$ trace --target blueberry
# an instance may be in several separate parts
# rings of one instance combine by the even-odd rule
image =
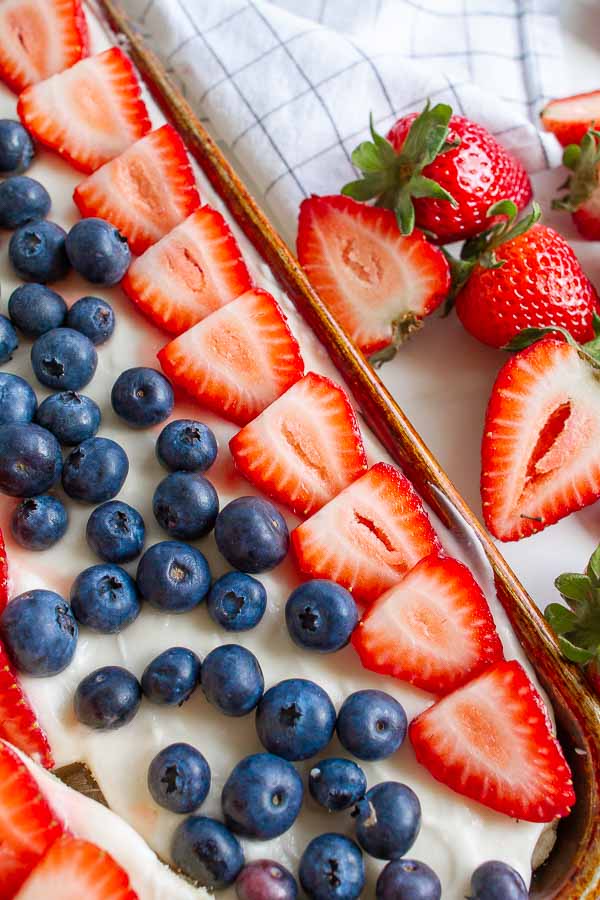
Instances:
[[[268,501],[255,497],[241,497],[232,501],[223,508],[219,514],[215,526],[215,538],[220,552],[234,568],[250,573],[258,573],[272,569],[282,561],[287,554],[289,546],[289,533],[285,520],[273,504]]]
[[[146,367],[136,367],[124,371],[117,379],[112,388],[111,400],[114,411],[131,427],[144,428],[158,424],[168,418],[174,407],[174,394],[170,382],[157,370]]]
[[[0,175],[11,175],[23,172],[30,166],[35,153],[35,147],[29,134],[19,121],[3,119],[0,122]]]
[[[153,511],[158,524],[172,537],[187,540],[194,540],[205,536],[213,529],[219,509],[219,502],[217,492],[211,483],[201,475],[193,472],[175,472],[166,476],[158,485],[153,495]]]
[[[172,471],[205,471],[214,463],[218,450],[216,438],[210,428],[201,422],[187,419],[172,421],[164,427],[159,436],[156,446],[156,454],[159,461],[164,467]]]
[[[133,719],[139,707],[142,695],[139,683],[133,674],[120,666],[105,666],[90,673],[79,684],[74,695],[74,711],[79,722],[93,729],[101,731],[112,730],[122,727]]]
[[[226,644],[213,649],[204,660],[202,667],[202,689],[208,701],[226,715],[238,717],[245,715],[254,709],[262,696],[264,688],[264,680],[262,671],[257,659],[250,651],[240,645]]]
[[[165,612],[184,613],[194,608],[204,600],[210,587],[211,579],[208,563],[202,553],[190,545],[175,541],[163,541],[148,548],[139,562],[136,577],[138,588],[142,597],[152,606]]]
[[[69,454],[64,463],[62,483],[65,491],[72,498],[89,503],[100,503],[113,498],[121,489],[128,474],[129,466],[127,455],[121,446],[110,439],[99,437],[93,437],[84,441]]]
[[[83,334],[68,328],[56,328],[43,334],[35,340],[31,352],[31,362],[36,376],[41,383],[52,389],[78,391],[90,382],[96,370],[97,362],[97,353],[92,343]]]
[[[14,232],[9,243],[9,257],[15,271],[23,280],[46,284],[59,280],[68,274],[69,264],[65,249],[65,231],[53,222],[42,220],[23,225]]]
[[[441,900],[441,886],[439,878],[430,867],[420,861],[408,859],[399,859],[389,863],[381,872],[377,881],[376,890],[376,900]]]
[[[45,285],[36,283],[29,283],[17,287],[10,296],[8,303],[8,313],[13,324],[26,335],[30,337],[38,337],[51,330],[63,326],[67,312],[67,306],[62,296]]]
[[[282,865],[271,860],[255,860],[245,866],[240,873],[235,884],[236,893],[238,900],[296,900],[298,893],[296,881],[290,872]]]
[[[197,749],[186,743],[174,743],[161,751],[155,756],[149,767],[147,781],[150,794],[158,805],[174,813],[180,814],[193,812],[201,806],[209,792],[211,780],[210,768],[205,758]]]
[[[226,825],[235,833],[247,837],[263,840],[269,840],[282,834],[292,826],[300,812],[303,796],[302,780],[291,763],[270,753],[257,753],[244,758],[234,768],[224,785],[221,797],[222,810]]]
[[[65,535],[68,524],[68,516],[64,505],[59,499],[50,495],[41,495],[36,497],[25,499],[14,509],[10,523],[13,536],[20,545],[29,550],[45,550],[57,543]]]
[[[58,674],[70,664],[76,649],[78,634],[78,627],[68,604],[56,593],[46,590],[33,590],[20,595],[9,602],[0,618],[0,634],[11,660],[19,671],[35,677],[43,677]]]
[[[0,372],[0,426],[11,424],[29,424],[35,415],[37,407],[37,401],[35,393],[26,380],[16,375]]]
[[[140,604],[135,583],[125,570],[115,564],[98,564],[87,568],[78,575],[70,590],[70,602],[73,613],[80,623],[96,631],[107,634],[120,632],[137,618],[140,611]]]
[[[192,650],[181,647],[172,647],[155,657],[148,665],[144,671],[141,681],[142,689],[148,700],[158,705],[176,705],[180,706],[190,697],[197,687],[201,678],[201,661]]]
[[[299,868],[299,876],[302,887],[311,900],[354,900],[360,896],[365,880],[364,864],[360,850],[354,842],[341,834],[327,833],[314,838],[308,845],[301,858]]]
[[[362,769],[354,762],[348,759],[331,757],[321,760],[312,767],[309,774],[309,791],[314,800],[326,809],[333,812],[343,810],[355,805],[365,794],[367,787],[366,777]]]
[[[101,218],[83,218],[71,228],[66,239],[66,253],[71,264],[78,273],[92,283],[110,286],[115,284],[123,278],[130,264],[131,254],[126,238],[110,223]]]
[[[100,298],[92,296],[85,296],[76,301],[69,310],[67,316],[67,323],[68,327],[80,332],[86,336],[94,345],[100,345],[106,342],[111,336],[114,330],[115,324],[114,312],[110,304]]]
[[[359,621],[358,609],[350,593],[343,587],[331,581],[318,579],[304,583],[292,592],[287,602],[285,612],[287,628],[292,639],[298,646],[323,653],[327,653],[339,650],[349,642],[352,633]]]
[[[373,786],[357,805],[355,814],[357,839],[363,850],[378,859],[397,859],[405,855],[415,841],[420,829],[421,821],[421,808],[417,795],[407,786],[398,782],[388,781]]]
[[[340,741],[345,749],[361,760],[381,760],[393,754],[400,746],[405,738],[407,727],[407,718],[403,708],[390,694],[377,690],[362,690],[354,693],[347,697],[339,711],[336,729]]]
[[[471,881],[471,900],[527,900],[529,895],[523,879],[517,871],[507,864],[500,861],[487,861],[482,864],[474,871]]]
[[[256,727],[259,738],[265,749],[288,760],[301,760],[314,756],[328,744],[333,734],[335,723],[335,709],[327,693],[312,681],[296,678],[279,682],[265,693],[258,706],[256,717]]]
[[[11,322],[7,317],[0,315],[0,364],[10,361],[15,350],[17,349],[19,341],[15,330]]]
[[[44,220],[50,209],[51,199],[46,189],[37,181],[27,176],[17,175],[6,180],[0,184],[0,227],[7,229],[16,229],[29,223]],[[63,253],[64,251],[64,236],[63,238]]]
[[[190,816],[178,826],[173,836],[171,847],[171,853],[175,866],[184,874],[202,887],[221,889],[233,883],[243,866],[244,858],[242,849],[237,839],[223,824],[214,819],[202,816]]]
[[[55,484],[60,477],[62,464],[62,458],[59,444],[50,432],[33,424],[8,424],[0,427],[0,493],[22,497],[29,497],[44,493]]]
[[[230,572],[217,579],[211,588],[207,601],[208,612],[214,621],[228,631],[245,631],[253,628],[260,622],[266,609],[267,593],[261,582],[249,575],[237,572]]]
[[[89,546],[97,555],[107,562],[122,563],[131,561],[141,553],[145,537],[145,527],[143,518],[137,510],[122,501],[114,500],[105,503],[95,509],[90,515],[86,528],[86,538]]]
[[[53,433],[57,440],[63,445],[77,445],[94,436],[100,427],[101,415],[98,405],[90,398],[71,390],[53,394],[46,398],[39,407],[36,417],[37,423]]]

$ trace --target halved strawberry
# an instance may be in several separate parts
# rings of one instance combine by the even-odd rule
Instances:
[[[4,538],[0,528],[0,614],[3,611],[8,601],[8,564]]]
[[[13,897],[19,888],[50,846],[63,833],[63,828],[41,792],[35,779],[14,751],[0,740],[0,899],[7,900]]]
[[[174,334],[181,334],[211,313],[251,288],[251,278],[233,234],[221,213],[206,205],[196,211],[133,261],[121,285],[127,294],[146,315],[159,326]]]
[[[568,815],[575,799],[570,770],[552,730],[544,702],[518,661],[502,661],[484,671],[481,675],[437,702],[415,718],[410,724],[409,735],[418,761],[427,768],[433,777],[455,791],[508,816],[532,822],[549,822],[560,816]]]
[[[89,43],[86,21],[80,0],[4,0],[0,5],[0,77],[15,93],[19,93],[29,85],[34,84],[66,69],[87,55]]]
[[[70,68],[26,89],[19,97],[17,111],[24,125],[39,142],[54,150],[79,170],[89,173],[124,151],[127,147],[146,133],[151,127],[146,107],[140,96],[140,87],[131,62],[119,48],[114,47],[81,61]]]
[[[128,240],[133,253],[140,254],[179,224],[198,207],[200,200],[190,162],[182,139],[172,126],[167,124],[141,138],[117,157],[108,162],[78,185],[74,192],[73,199],[83,217],[99,217],[111,221]]]
[[[485,523],[494,536],[504,541],[517,540],[540,531],[567,515],[597,500],[600,496],[600,403],[599,366],[576,346],[559,338],[546,337],[512,356],[499,372],[488,403],[482,445],[481,497]]]
[[[404,680],[432,693],[445,694],[463,684],[493,663],[503,658],[503,651],[486,598],[467,567],[455,559],[437,555],[430,555],[419,561],[398,584],[392,587],[370,607],[353,635],[352,642],[366,668]]]
[[[391,357],[397,344],[446,298],[450,285],[449,266],[441,250],[428,242],[422,232],[415,231],[409,236],[401,235],[393,211],[363,204],[344,196],[314,196],[301,203],[297,244],[299,260],[320,297],[350,336],[366,354],[390,348],[385,358]]]
[[[0,737],[8,741],[48,769],[55,765],[47,736],[41,728],[24,692],[21,687],[14,669],[4,649],[0,643]]]
[[[236,466],[251,483],[268,496],[287,506],[298,516],[312,515],[364,472],[367,467],[367,460],[357,419],[346,392],[328,378],[310,372],[233,437],[229,444]]]
[[[303,375],[304,366],[298,345],[278,304],[268,292],[256,287],[212,313],[192,328],[165,346],[158,354],[159,363],[167,376],[199,403],[227,419],[243,425],[256,416]]]
[[[370,603],[394,584],[423,557],[441,550],[441,545],[420,499],[408,479],[393,465],[378,463],[292,532],[292,544],[300,570],[309,577],[331,579],[348,588],[359,602]]]
[[[53,896],[60,896],[60,900],[138,900],[138,895],[131,887],[127,873],[108,853],[90,842],[65,834],[52,845],[27,879],[14,900],[46,900]]]
[[[545,130],[553,132],[563,146],[575,143],[579,143],[586,131],[591,127],[600,126],[600,90],[579,94],[560,99],[550,101],[541,112],[541,121]]]

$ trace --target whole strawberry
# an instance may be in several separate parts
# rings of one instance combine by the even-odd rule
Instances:
[[[365,142],[358,146],[352,156],[353,163],[363,174],[362,178],[345,186],[341,191],[357,200],[376,199],[376,204],[395,211],[402,233],[409,234],[415,225],[429,233],[437,243],[447,243],[472,237],[480,232],[487,223],[486,217],[489,206],[503,198],[511,198],[520,210],[531,200],[531,185],[524,167],[482,126],[462,116],[453,116],[451,106],[440,104],[430,108],[429,102],[421,114],[413,113],[399,118],[385,139],[371,127],[372,142]]]

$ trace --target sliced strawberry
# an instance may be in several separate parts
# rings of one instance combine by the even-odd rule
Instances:
[[[353,644],[366,668],[404,680],[432,693],[445,694],[463,684],[493,663],[503,658],[503,651],[486,598],[467,567],[457,560],[445,556],[431,555],[419,561],[398,584],[392,587],[370,607],[353,636]]]
[[[356,416],[345,391],[326,377],[310,372],[230,440],[230,448],[236,465],[246,478],[261,491],[289,508],[298,516],[312,515],[364,472],[367,467],[367,460]]]
[[[261,412],[303,375],[304,366],[299,348],[277,303],[269,293],[260,289],[252,289],[216,311],[164,347],[157,356],[166,375],[199,403],[237,424],[244,425]]]
[[[34,84],[68,68],[87,54],[89,41],[86,21],[80,0],[4,0],[0,5],[0,77],[15,93],[19,93],[29,85]]]
[[[2,645],[0,643],[0,737],[8,741],[49,770],[55,765],[47,737],[41,728],[24,692],[21,687],[15,672]]]
[[[17,111],[25,126],[39,142],[56,151],[76,168],[86,173],[91,172],[122,152],[151,128],[146,107],[140,96],[140,87],[131,62],[119,48],[113,47],[97,55],[83,60],[66,70],[26,89],[19,97]]]
[[[63,833],[63,827],[41,793],[36,780],[14,751],[0,740],[0,900],[8,900],[13,897],[21,885],[51,845]]]
[[[378,463],[292,532],[292,544],[300,570],[310,577],[332,579],[353,592],[355,599],[364,603],[372,602],[394,584],[423,557],[441,550],[441,546],[421,501],[409,481],[393,465]]]
[[[73,198],[83,217],[99,217],[111,221],[128,240],[133,253],[140,254],[179,224],[197,208],[200,202],[195,180],[183,141],[172,125],[166,125],[148,134],[82,182],[75,189]]]
[[[562,146],[580,142],[587,129],[600,125],[600,89],[592,92],[584,93],[550,101],[541,112],[541,119],[544,129],[554,133]]]
[[[488,404],[482,444],[481,496],[485,522],[492,534],[503,541],[517,540],[542,530],[570,513],[600,498],[600,391],[597,368],[582,357],[576,347],[557,338],[546,338],[512,356],[499,372]]]
[[[3,611],[8,601],[8,564],[4,538],[0,528],[0,613]]]
[[[366,354],[397,343],[444,300],[450,287],[449,266],[442,252],[427,241],[421,232],[415,231],[408,237],[400,233],[394,213],[388,210],[363,204],[344,196],[314,196],[301,203],[297,244],[299,260],[320,297],[350,336]]]
[[[133,262],[121,284],[126,293],[147,316],[160,327],[174,334],[181,334],[214,311],[251,288],[251,279],[237,243],[222,214],[206,204],[182,222]]]
[[[497,811],[518,819],[536,822],[550,822],[558,816],[567,816],[575,800],[570,770],[552,730],[544,702],[518,661],[501,661],[476,678],[431,706],[411,722],[409,734],[418,761],[428,769],[432,776],[453,790]]]

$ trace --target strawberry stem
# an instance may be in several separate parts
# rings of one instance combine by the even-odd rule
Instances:
[[[579,144],[568,145],[563,151],[563,164],[572,173],[561,186],[560,190],[566,190],[565,194],[554,199],[552,203],[553,209],[575,212],[587,201],[599,184],[599,176],[598,167],[600,163],[600,131],[591,128],[586,133]]]

